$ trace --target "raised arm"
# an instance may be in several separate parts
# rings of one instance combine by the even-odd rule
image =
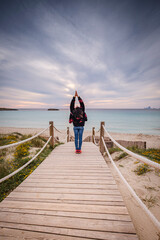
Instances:
[[[75,95],[72,100],[70,106],[70,112],[73,112],[75,103],[75,98],[77,97],[79,101],[80,105],[81,109],[82,107],[83,112],[85,112],[85,106],[83,102],[83,101],[80,96],[79,97],[77,91],[75,91]]]
[[[72,101],[71,99],[70,108],[70,112],[73,112],[75,103],[75,97],[73,97]]]
[[[78,98],[80,105],[81,109],[82,107],[83,112],[85,112],[85,106],[83,101],[80,97],[79,95]]]

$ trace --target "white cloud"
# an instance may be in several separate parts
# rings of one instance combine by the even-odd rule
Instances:
[[[0,90],[0,95],[1,97],[5,97],[5,99],[7,95],[8,97],[9,98],[15,100],[25,100],[32,99],[33,101],[40,98],[43,99],[47,97],[47,95],[45,94],[43,94],[32,92],[27,91],[13,88],[6,87],[2,87]]]
[[[159,49],[159,29],[154,29],[143,37],[143,33],[136,33],[132,25],[130,21],[124,21],[123,16],[121,11],[124,6],[117,5],[115,11],[111,12],[104,7],[105,14],[100,14],[103,9],[98,5],[97,9],[87,4],[87,9],[83,5],[77,3],[80,8],[75,8],[75,12],[70,9],[63,11],[45,7],[41,4],[37,10],[32,21],[35,32],[29,36],[30,27],[19,34],[18,28],[16,34],[5,33],[0,44],[0,77],[2,89],[0,92],[2,100],[6,100],[6,96],[14,101],[25,101],[29,106],[30,98],[36,104],[52,104],[52,102],[61,106],[67,104],[68,99],[74,95],[76,89],[85,100],[89,106],[104,106],[116,107],[118,103],[120,107],[138,107],[142,107],[146,104],[156,106],[160,105],[158,98],[160,94],[158,90],[160,86],[159,77],[160,76],[159,63],[160,56]],[[68,11],[73,13],[68,16]]]

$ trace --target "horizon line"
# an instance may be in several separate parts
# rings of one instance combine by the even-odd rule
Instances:
[[[152,108],[143,107],[145,108],[86,108],[86,110],[160,110],[160,106],[159,108],[150,107]],[[0,107],[1,108],[3,108],[7,110],[8,109],[9,111],[9,109],[13,110],[11,109],[24,110],[47,110],[52,108],[16,108],[4,107]],[[58,110],[69,110],[69,106],[68,108],[54,108],[53,109]]]

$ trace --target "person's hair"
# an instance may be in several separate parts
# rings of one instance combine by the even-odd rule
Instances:
[[[83,112],[82,108],[78,107],[76,107],[73,111],[73,116],[76,118],[83,118]]]

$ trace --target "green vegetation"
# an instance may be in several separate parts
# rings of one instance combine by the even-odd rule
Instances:
[[[133,148],[127,148],[131,151],[137,153],[143,156],[148,158],[149,159],[158,163],[160,163],[160,149],[152,149],[154,148],[146,149],[140,149],[136,147],[131,147]]]
[[[148,158],[149,159],[158,163],[160,163],[160,149],[152,149],[154,148],[146,149],[142,149],[135,147],[131,147],[127,148],[127,149],[133,152]],[[121,149],[117,148],[110,148],[109,151],[111,155],[112,153],[122,151]],[[125,157],[125,154],[124,156],[122,152],[122,155],[118,156],[121,157],[118,159]],[[139,163],[137,162],[139,161],[135,161],[135,164]]]
[[[43,142],[47,141],[43,138],[39,137],[40,138],[35,138],[30,142],[30,146],[33,147],[35,147],[42,148],[44,144]]]
[[[6,176],[20,167],[26,163],[31,159],[30,152],[31,148],[36,148],[36,154],[45,143],[46,141],[47,140],[41,137],[37,137],[37,138],[23,144],[17,146],[17,147],[9,149],[4,149],[0,151],[0,178],[2,178]],[[15,175],[1,183],[0,184],[0,201],[1,201],[12,191],[34,171],[41,163],[51,152],[56,146],[61,145],[59,144],[55,144],[53,149],[49,143],[40,155],[32,162],[25,168]],[[1,145],[3,145],[7,144],[12,140],[16,141],[20,141],[29,137],[31,137],[31,135],[23,135],[16,133],[13,134],[0,136],[0,141]],[[9,159],[8,157],[9,154]]]
[[[146,189],[151,190],[157,191],[155,187],[145,186]]]
[[[14,153],[15,160],[16,159],[22,158],[29,155],[29,149],[30,147],[28,142],[26,142],[26,143],[18,145],[15,152]]]
[[[117,147],[118,148],[110,148],[108,149],[110,154],[113,154],[111,153],[122,151],[121,149]]]
[[[137,175],[141,175],[146,173],[147,172],[151,171],[148,165],[146,164],[141,164],[138,166],[137,167],[134,171]]]
[[[142,198],[142,200],[147,206],[149,208],[153,207],[157,201],[157,198],[154,196],[147,196],[144,198]]]
[[[125,167],[121,164],[119,164],[120,167]]]
[[[127,156],[128,154],[124,152],[122,153],[114,159],[116,160],[117,161]]]
[[[12,135],[7,136],[9,135],[0,135],[0,146],[1,146],[13,143],[18,141],[19,137],[20,136],[16,135],[10,134]]]
[[[134,164],[137,164],[141,161],[135,161]]]

